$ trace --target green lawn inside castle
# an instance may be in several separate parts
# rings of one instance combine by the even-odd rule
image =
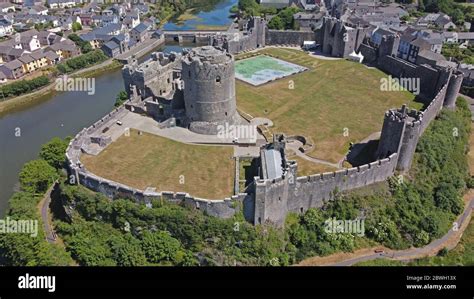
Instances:
[[[371,134],[381,130],[385,111],[406,104],[411,108],[418,109],[422,108],[422,104],[414,101],[414,96],[406,91],[381,91],[379,79],[388,77],[382,71],[353,62],[345,60],[326,60],[318,59],[299,50],[283,48],[266,48],[257,53],[270,56],[308,68],[309,70],[258,87],[236,80],[237,105],[240,110],[254,117],[262,117],[269,118],[275,125],[270,129],[274,133],[282,132],[288,135],[302,135],[315,145],[312,151],[307,155],[336,163],[342,159],[347,152],[350,142],[359,142]],[[256,53],[237,55],[237,59],[244,59]]]
[[[138,134],[137,130],[130,130],[130,136],[123,135],[96,156],[88,155],[82,155],[81,160],[88,169],[97,175],[143,190],[150,186],[155,187],[159,191],[187,192],[195,196],[210,199],[221,199],[231,196],[233,191],[234,168],[233,151],[232,147],[226,146],[213,146],[185,144],[162,137],[146,133]]]

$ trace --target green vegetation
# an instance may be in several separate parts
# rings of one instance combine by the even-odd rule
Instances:
[[[56,170],[46,161],[42,159],[33,160],[25,164],[22,169],[19,176],[20,183],[24,191],[34,194],[39,193],[44,193],[53,182],[58,178]]]
[[[460,241],[456,247],[449,251],[444,247],[436,256],[419,259],[409,262],[404,262],[382,259],[358,263],[356,266],[429,266],[474,266],[474,221],[471,220]]]
[[[271,29],[286,30],[291,29],[295,30],[298,29],[293,16],[296,13],[300,11],[300,9],[292,6],[293,7],[288,7],[283,9],[278,12],[278,14],[271,19],[268,24],[268,28]]]
[[[192,211],[178,205],[155,200],[151,208],[125,200],[115,200],[111,202],[101,195],[92,193],[82,187],[74,186],[61,186],[61,199],[67,203],[75,203],[76,209],[70,222],[58,221],[57,225],[59,232],[72,256],[82,265],[114,265],[135,264],[139,261],[141,265],[194,265],[200,263],[204,265],[269,265],[273,258],[276,264],[289,265],[292,261],[288,255],[293,249],[287,248],[283,232],[272,228],[254,227],[243,220],[241,216],[226,220],[207,216],[199,211]],[[126,245],[135,249],[133,250],[123,250]]]
[[[67,137],[64,141],[56,136],[47,143],[42,146],[39,155],[39,157],[47,162],[51,166],[57,169],[61,169],[64,165],[65,157],[65,153],[69,142],[71,138]]]
[[[52,21],[49,21],[45,23],[36,23],[34,26],[35,29],[39,31],[46,30],[54,27],[54,25]]]
[[[456,2],[452,0],[419,0],[419,10],[423,12],[433,13],[442,12],[450,16],[455,24],[461,25],[465,22],[474,22],[474,6],[466,6]]]
[[[123,90],[119,92],[116,97],[116,101],[114,105],[116,107],[117,107],[121,106],[124,102],[128,100],[128,95],[126,91]]]
[[[244,16],[255,16],[260,15],[260,11],[261,9],[260,5],[255,1],[257,0],[239,0],[238,5],[238,9],[243,12]]]
[[[270,7],[268,8],[262,6],[258,4],[256,0],[239,0],[237,7],[233,7],[231,11],[235,13],[240,10],[241,14],[245,17],[250,16],[257,16],[274,15],[268,23],[268,28],[271,29],[283,30],[294,29],[298,29],[294,21],[293,15],[301,10],[294,6],[288,7],[278,10],[275,8]]]
[[[221,0],[158,0],[155,5],[151,6],[151,10],[150,14],[160,19],[162,24],[172,17],[178,17],[182,14],[191,9],[196,10],[203,10],[205,11],[211,8]]]
[[[40,88],[49,84],[50,82],[49,78],[43,75],[29,80],[26,79],[0,86],[0,93],[2,97],[0,101],[2,101],[8,98],[17,96],[28,93]]]
[[[470,45],[466,48],[460,48],[458,44],[454,44],[446,43],[443,46],[442,51],[442,55],[443,55],[447,58],[451,57],[455,59],[459,62],[461,62],[469,64],[474,64],[474,45]]]
[[[9,209],[6,215],[9,219],[20,220],[37,221],[38,234],[35,236],[31,234],[19,233],[0,233],[0,261],[6,265],[13,266],[40,266],[69,265],[73,262],[69,254],[62,248],[53,244],[49,244],[46,240],[42,220],[39,214],[38,204],[42,198],[45,192],[53,182],[59,176],[59,172],[52,166],[48,163],[57,164],[57,160],[52,157],[61,149],[67,147],[67,140],[60,141],[55,139],[47,145],[43,146],[42,155],[50,158],[48,162],[42,159],[33,160],[25,164],[20,174],[20,191],[15,193],[11,198],[9,202]]]
[[[80,69],[83,69],[90,66],[104,61],[108,59],[108,58],[101,50],[97,49],[93,51],[71,58],[64,62],[57,65],[58,71],[63,74],[70,73]]]
[[[82,30],[82,25],[80,23],[76,22],[75,21],[72,25],[72,29],[74,33],[75,32],[81,30]]]
[[[81,50],[81,53],[85,54],[93,50],[91,45],[89,42],[85,41],[82,40],[78,35],[73,33],[73,34],[68,35],[68,38],[74,42]]]

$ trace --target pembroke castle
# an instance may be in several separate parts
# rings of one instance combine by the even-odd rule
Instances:
[[[79,153],[83,144],[92,141],[84,139],[85,132],[92,132],[100,127],[100,121],[79,134],[70,143],[67,153],[70,173],[76,176],[78,182],[93,190],[101,192],[110,197],[127,197],[146,203],[155,198],[165,199],[205,211],[210,215],[221,217],[229,217],[242,210],[247,220],[255,224],[271,223],[280,227],[289,212],[303,213],[310,208],[323,206],[326,201],[331,200],[335,190],[346,191],[386,180],[397,172],[409,171],[419,138],[442,109],[453,109],[464,77],[448,64],[420,55],[414,63],[397,56],[400,38],[396,33],[383,35],[376,45],[369,40],[374,28],[352,24],[330,17],[325,17],[320,28],[310,32],[268,30],[263,19],[256,17],[247,20],[241,32],[209,35],[208,46],[195,48],[178,53],[153,53],[150,59],[142,63],[135,61],[125,66],[122,71],[126,90],[130,98],[116,113],[123,109],[147,115],[158,121],[162,127],[182,126],[197,134],[214,135],[219,125],[249,123],[237,112],[235,92],[234,54],[272,45],[301,45],[306,40],[312,40],[319,44],[323,54],[336,57],[348,58],[354,53],[360,53],[364,58],[362,62],[376,67],[396,78],[415,78],[420,81],[420,98],[426,103],[423,111],[409,110],[406,106],[386,111],[379,144],[371,162],[360,166],[306,176],[298,176],[298,164],[286,158],[287,135],[274,134],[272,139],[260,145],[260,154],[257,160],[258,172],[246,190],[226,199],[215,201],[196,198],[186,193],[148,192],[131,188],[96,177],[80,166]]]

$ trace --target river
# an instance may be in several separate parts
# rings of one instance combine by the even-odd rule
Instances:
[[[165,30],[226,30],[233,20],[232,20],[230,11],[233,6],[238,4],[238,0],[222,0],[214,5],[204,5],[193,8],[186,19],[181,21],[176,18],[172,19],[162,27]]]
[[[18,187],[18,175],[23,165],[28,161],[37,158],[41,145],[47,142],[54,137],[60,137],[73,136],[83,128],[87,127],[102,117],[113,109],[117,93],[124,88],[120,69],[98,75],[95,79],[95,94],[90,96],[85,92],[62,92],[46,96],[31,104],[4,116],[0,116],[0,217],[3,217],[8,207],[8,201],[12,194]],[[166,52],[179,51],[181,47],[176,45],[166,45],[159,50]]]

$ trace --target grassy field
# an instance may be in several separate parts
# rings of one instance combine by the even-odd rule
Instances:
[[[257,87],[252,86],[240,81],[236,81],[237,103],[239,108],[250,115],[270,118],[274,123],[273,132],[283,132],[290,135],[303,135],[310,138],[315,144],[315,149],[308,155],[334,162],[338,161],[346,154],[350,142],[358,142],[372,133],[382,130],[384,112],[388,109],[399,107],[405,103],[413,108],[420,109],[422,104],[413,102],[414,96],[408,92],[385,92],[380,90],[380,78],[388,76],[377,69],[370,69],[360,64],[344,60],[322,60],[312,57],[301,51],[290,49],[269,48],[261,51],[262,54],[267,54],[311,69],[308,71]],[[346,137],[343,132],[349,133]]]
[[[156,187],[158,191],[182,191],[187,192],[194,196],[211,199],[221,199],[233,195],[234,164],[232,147],[190,145],[181,143],[164,138],[149,134],[138,135],[137,131],[131,130],[129,137],[123,136],[109,146],[97,156],[83,155],[81,160],[89,171],[97,175],[143,190],[147,187]]]
[[[288,157],[289,160],[293,160],[296,161],[298,166],[297,170],[297,174],[300,178],[300,176],[304,176],[322,173],[325,172],[333,172],[338,170],[337,168],[322,164],[314,163],[294,155],[295,156]]]

